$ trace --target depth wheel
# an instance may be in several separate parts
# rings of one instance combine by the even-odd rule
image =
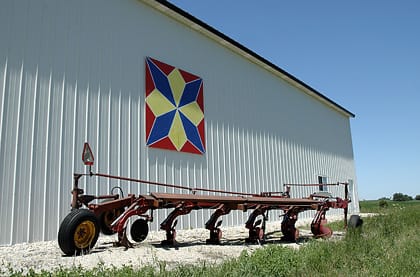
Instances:
[[[146,239],[149,230],[147,221],[143,219],[136,219],[138,220],[134,221],[131,227],[130,232],[132,239],[137,242],[141,242]]]
[[[362,226],[363,222],[363,221],[359,215],[351,215],[351,216],[348,222],[348,227],[351,228],[357,228]]]
[[[117,218],[124,212],[124,208],[119,208],[115,209],[102,212],[99,216],[99,223],[101,231],[104,235],[112,235],[116,233],[113,229],[112,231],[111,225],[115,220]]]
[[[99,234],[99,227],[98,220],[94,214],[90,211],[85,209],[76,209],[66,216],[62,222],[59,229],[58,236],[58,243],[62,251],[67,255],[77,255],[89,252],[91,248],[93,248],[98,238]]]

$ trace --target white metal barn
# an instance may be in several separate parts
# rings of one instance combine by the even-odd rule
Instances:
[[[307,85],[245,47],[165,1],[143,0],[93,0],[55,1],[5,0],[0,3],[0,215],[0,245],[56,239],[60,221],[69,213],[73,172],[86,172],[81,160],[81,153],[84,142],[89,142],[95,154],[94,171],[186,186],[247,192],[282,191],[284,183],[349,182],[352,201],[349,213],[358,213],[358,197],[350,125],[353,114]],[[172,141],[175,151],[153,147],[152,135],[155,142],[162,138],[162,132],[152,130],[147,118],[149,104],[161,113],[160,97],[148,98],[147,71],[155,71],[147,61],[155,61],[163,68],[172,66],[182,72],[173,78],[179,84],[179,76],[201,77],[202,114],[196,116],[197,105],[186,111],[196,120],[198,131],[192,140],[177,131],[167,131],[166,143]],[[112,187],[121,186],[124,191],[137,194],[155,191],[156,187],[127,182],[86,178],[81,185],[87,193],[109,193]],[[183,228],[203,227],[210,213],[206,211],[197,211],[180,218]],[[233,212],[224,218],[224,226],[242,224],[247,217],[247,213]],[[292,196],[307,196],[314,188],[292,189]],[[151,227],[156,230],[165,216],[165,211],[159,211]],[[186,122],[175,107],[173,125]],[[189,142],[199,138],[203,144],[198,148]],[[330,187],[332,194],[343,196],[343,191]],[[189,153],[199,149],[201,153]],[[328,213],[343,213],[338,210]],[[279,220],[275,215],[270,220]]]

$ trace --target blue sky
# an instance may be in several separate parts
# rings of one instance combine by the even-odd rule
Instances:
[[[396,191],[413,196],[420,193],[420,1],[415,0],[403,1],[376,0],[368,1],[309,1],[272,1],[172,0],[170,2],[190,13],[288,72],[355,114],[355,118],[351,120],[353,143],[360,199],[376,199],[384,196],[391,197]]]

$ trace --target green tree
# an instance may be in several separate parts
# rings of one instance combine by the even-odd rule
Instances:
[[[414,199],[412,197],[402,193],[394,193],[393,197],[393,201],[409,201]]]

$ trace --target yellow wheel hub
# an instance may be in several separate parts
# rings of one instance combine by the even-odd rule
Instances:
[[[79,224],[76,229],[74,235],[74,242],[76,247],[80,249],[84,249],[89,247],[95,236],[95,231],[96,231],[94,223],[92,221],[86,220]]]

